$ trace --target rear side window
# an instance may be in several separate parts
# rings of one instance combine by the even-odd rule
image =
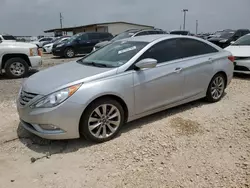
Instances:
[[[89,39],[87,38],[89,38],[87,34],[83,34],[79,36],[78,39],[82,41],[87,40]]]
[[[180,47],[182,52],[182,58],[195,56],[218,52],[218,50],[211,46],[207,44],[197,40],[191,39],[179,39],[180,41]]]
[[[101,33],[101,38],[105,38],[104,39],[108,38],[112,38],[113,36],[109,33]]]
[[[166,40],[158,43],[153,46],[148,50],[140,57],[138,61],[147,58],[151,58],[156,59],[158,63],[161,63],[170,61],[175,60],[181,58],[181,51],[179,47],[179,44],[178,39],[169,39],[171,40]]]

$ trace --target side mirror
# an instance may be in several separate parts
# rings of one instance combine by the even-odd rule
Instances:
[[[149,58],[145,58],[147,59],[143,59],[136,63],[135,66],[139,68],[140,69],[148,68],[152,68],[156,67],[157,63],[157,60],[155,59]]]
[[[230,44],[234,44],[235,42],[236,41],[231,41]]]

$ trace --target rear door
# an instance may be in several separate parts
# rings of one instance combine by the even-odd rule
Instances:
[[[218,50],[207,44],[200,41],[193,39],[184,38],[180,39],[180,44],[182,53],[183,63],[181,67],[184,78],[183,92],[184,98],[187,98],[194,97],[203,93],[206,92],[207,88],[212,77],[213,71],[213,64],[215,60],[215,54],[217,54]]]
[[[171,39],[160,42],[156,44],[144,53],[137,61],[147,58],[155,58],[158,62],[155,68],[146,69],[135,71],[133,75],[134,77],[135,106],[136,115],[137,114],[156,109],[178,101],[184,97],[182,92],[183,88],[184,78],[182,74],[179,70],[183,60],[180,59],[180,53],[178,45],[178,40],[174,39]]]
[[[75,46],[76,46],[75,48],[77,52],[77,53],[84,54],[89,53],[89,50],[91,47],[92,46],[90,41],[91,39],[89,37],[89,33],[85,33],[79,36],[77,41],[76,42]]]

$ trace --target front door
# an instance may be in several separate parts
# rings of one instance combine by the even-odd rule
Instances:
[[[156,67],[154,68],[147,69],[135,71],[133,74],[134,81],[135,103],[135,108],[136,114],[139,114],[145,112],[177,102],[183,98],[183,88],[184,78],[181,70],[182,64],[182,60],[179,59],[178,40],[174,39],[159,42],[147,51],[139,58],[137,62],[141,60],[141,59],[150,58],[156,59],[158,62]]]

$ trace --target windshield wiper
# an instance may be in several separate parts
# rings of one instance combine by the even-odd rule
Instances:
[[[92,62],[78,61],[79,62],[83,64],[97,67],[109,67],[105,64],[104,64]]]

